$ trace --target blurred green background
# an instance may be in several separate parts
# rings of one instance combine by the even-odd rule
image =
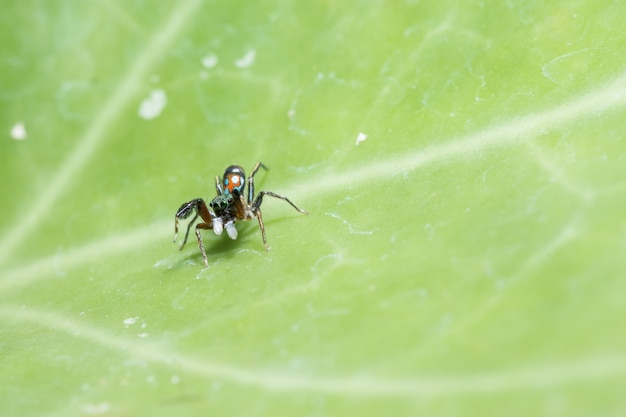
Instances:
[[[191,0],[177,1],[3,1],[0,70],[0,416],[140,415],[317,416],[439,415],[625,416],[626,410],[626,334],[620,321],[626,312],[626,220],[623,208],[626,202],[626,5],[611,1],[382,1],[238,2]],[[214,197],[214,177],[234,162],[249,170],[259,160],[271,168],[256,175],[257,189],[284,194],[311,213],[304,217],[280,200],[266,198],[263,207],[270,252],[265,252],[256,223],[238,223],[239,240],[203,233],[210,266],[205,269],[193,234],[182,252],[172,242],[175,211],[185,200]]]

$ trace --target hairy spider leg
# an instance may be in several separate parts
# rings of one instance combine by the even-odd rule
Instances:
[[[266,195],[280,199],[281,199],[287,202],[294,208],[301,213],[308,214],[308,212],[304,210],[300,209],[292,202],[286,197],[272,192],[266,191],[261,191],[256,197],[253,204],[251,209],[255,216],[257,217],[262,234],[262,237],[266,252],[268,249],[268,247],[266,239],[265,230],[262,218],[262,215],[260,207],[262,203],[264,195]]]
[[[224,194],[222,193],[224,192],[223,190],[219,176],[217,176],[215,177],[216,183],[216,190],[218,195]]]
[[[199,216],[204,222],[196,224],[195,230],[199,246],[203,256],[205,266],[208,266],[208,261],[200,233],[200,229],[208,230],[213,228],[213,218],[203,199],[197,198],[182,205],[177,212],[175,218],[175,231],[174,242],[176,241],[178,230],[178,224],[180,219],[185,219],[190,216],[191,212],[195,210],[195,215],[188,225],[183,243],[179,249],[182,250],[187,241],[190,229]]]
[[[185,234],[185,237],[182,244],[181,243],[180,251],[185,246],[191,226],[196,220],[199,216],[197,212],[189,223]],[[175,219],[175,232],[173,241],[176,242],[178,234],[178,230],[179,220],[178,215]]]
[[[290,200],[285,196],[281,195],[268,191],[261,191],[257,196],[254,202],[253,206],[253,210],[259,210],[262,203],[263,196],[268,195],[275,198],[281,199],[287,202],[295,209],[300,212],[304,214],[309,214],[308,211],[300,209]]]
[[[234,213],[235,217],[239,220],[248,220],[252,218],[250,214],[249,207],[245,202],[244,197],[236,190],[234,190],[234,197],[233,206],[235,211]]]
[[[178,230],[179,220],[188,218],[194,210],[196,206],[196,199],[185,203],[180,206],[175,215],[175,232],[173,241],[176,242],[178,234]],[[193,224],[199,215],[196,209],[195,214],[189,225]],[[189,232],[189,227],[188,227],[182,247],[185,243]]]
[[[200,233],[200,229],[204,229],[207,230],[212,229],[212,224],[204,223],[198,223],[195,230],[199,246],[200,249],[202,254],[205,267],[208,267],[208,261],[206,253],[203,244],[202,238]]]
[[[248,179],[247,201],[248,205],[252,205],[254,198],[254,177],[260,167],[262,167],[266,170],[270,170],[263,163],[259,161],[254,167],[252,170],[250,177]]]

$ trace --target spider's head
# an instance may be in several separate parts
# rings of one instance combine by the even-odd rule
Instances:
[[[224,214],[234,203],[234,197],[232,194],[228,194],[224,193],[226,194],[219,195],[212,200],[209,204],[210,208],[212,209],[216,216],[220,216]]]
[[[238,195],[243,195],[244,191],[245,183],[245,173],[242,167],[235,165],[227,167],[223,176],[222,184],[225,194],[229,194],[238,193]]]

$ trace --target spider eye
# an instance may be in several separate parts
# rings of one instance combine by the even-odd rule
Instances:
[[[220,214],[229,208],[234,202],[234,196],[230,195],[221,195],[212,200],[209,204],[212,209],[217,213],[215,214]]]

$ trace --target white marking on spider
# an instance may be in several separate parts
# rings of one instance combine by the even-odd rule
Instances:
[[[225,226],[227,232],[229,237],[234,240],[236,240],[238,236],[238,232],[234,223],[234,221],[229,221]]]
[[[220,236],[223,231],[224,226],[223,224],[223,220],[219,217],[217,217],[213,219],[213,229],[215,234]]]

